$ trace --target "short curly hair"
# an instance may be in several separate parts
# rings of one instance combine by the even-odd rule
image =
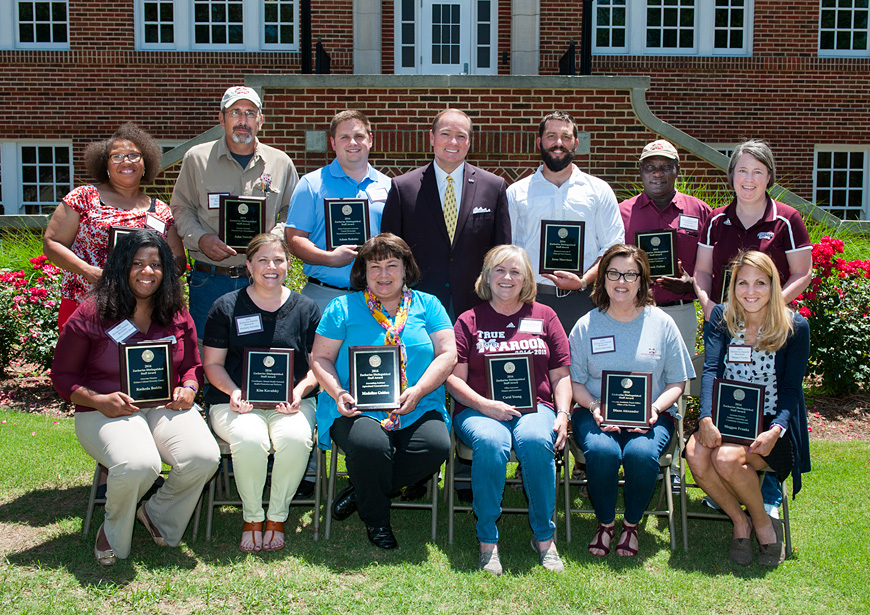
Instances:
[[[108,173],[109,153],[116,142],[126,140],[135,144],[142,154],[145,170],[141,183],[150,184],[161,170],[162,151],[160,147],[151,135],[133,122],[127,122],[119,127],[110,138],[89,144],[84,152],[84,161],[86,169],[93,180],[100,182],[108,180]]]

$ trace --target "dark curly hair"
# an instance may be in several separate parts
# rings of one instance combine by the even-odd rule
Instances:
[[[93,292],[98,313],[102,321],[107,322],[133,317],[137,301],[129,286],[129,276],[134,258],[138,250],[145,247],[156,247],[163,268],[163,274],[161,282],[151,297],[153,308],[152,319],[162,326],[166,326],[172,321],[176,314],[184,309],[184,303],[180,279],[174,273],[176,269],[175,259],[169,246],[165,239],[153,230],[141,229],[129,233],[120,238],[110,253],[102,274],[95,286]]]
[[[134,143],[141,152],[145,170],[141,183],[150,184],[161,170],[162,150],[152,136],[133,122],[127,122],[119,127],[110,138],[89,144],[86,149],[84,155],[85,166],[91,178],[98,182],[106,181],[108,177],[109,152],[117,141],[126,140]]]
[[[366,274],[368,262],[385,260],[391,258],[397,258],[402,261],[405,271],[404,283],[410,287],[414,286],[420,278],[420,272],[409,246],[402,238],[387,232],[375,236],[366,241],[359,250],[351,269],[350,280],[351,287],[355,290],[363,290],[367,287]]]

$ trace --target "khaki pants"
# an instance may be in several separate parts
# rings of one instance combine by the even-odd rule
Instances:
[[[173,467],[164,484],[146,503],[148,516],[167,542],[174,547],[178,545],[206,483],[215,473],[220,456],[219,448],[195,405],[187,411],[166,410],[162,407],[145,408],[129,416],[110,418],[98,411],[75,413],[76,436],[87,453],[108,469],[107,496],[105,509],[104,532],[116,557],[123,559],[129,556],[137,503],[148,490],[161,470],[161,461]]]
[[[272,472],[268,516],[269,520],[283,522],[288,518],[290,503],[304,475],[313,443],[316,397],[301,400],[299,413],[283,414],[271,409],[255,409],[251,412],[242,414],[232,411],[229,404],[215,404],[210,407],[209,414],[211,425],[217,435],[229,443],[231,449],[236,485],[243,503],[243,520],[250,522],[264,521],[267,517],[262,504],[270,449],[274,449],[274,462]]]

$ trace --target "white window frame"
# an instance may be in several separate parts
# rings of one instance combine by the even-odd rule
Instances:
[[[23,173],[21,153],[21,148],[26,146],[47,147],[61,147],[65,146],[69,149],[70,161],[70,185],[67,192],[73,188],[75,174],[76,172],[71,139],[54,139],[46,140],[29,139],[25,140],[6,140],[0,141],[0,165],[2,165],[3,178],[2,187],[2,202],[5,206],[5,215],[12,215],[25,214],[23,206]],[[57,205],[59,200],[52,203],[41,203],[44,207]]]
[[[868,32],[867,30],[868,44],[867,49],[861,50],[822,49],[822,19],[823,1],[819,0],[818,29],[818,55],[821,57],[870,57],[870,20],[868,20]],[[846,7],[835,7],[841,10]],[[851,27],[849,31],[854,31]],[[826,8],[835,8],[833,7],[823,7]]]
[[[255,52],[299,52],[301,31],[300,26],[301,13],[299,0],[295,1],[294,45],[265,44],[264,7],[266,0],[243,0],[243,14],[244,44],[196,44],[194,33],[194,2],[190,0],[173,0],[174,12],[174,43],[145,43],[144,3],[149,0],[135,0],[134,5],[135,35],[135,45],[137,50],[174,50],[178,51]]]
[[[498,75],[498,0],[491,0],[490,13],[490,41],[489,68],[476,68],[477,60],[478,37],[477,33],[478,21],[478,9],[477,0],[456,0],[459,4],[464,4],[463,11],[467,11],[470,16],[468,29],[471,39],[462,42],[462,46],[466,45],[470,48],[468,74],[477,75]],[[424,36],[423,38],[422,0],[414,0],[415,7],[414,32],[415,63],[414,67],[402,67],[402,48],[403,44],[402,33],[401,6],[403,0],[394,0],[394,74],[424,74],[422,70],[422,56],[427,50],[423,49]]]
[[[598,2],[593,3],[592,16],[596,21],[592,27],[593,55],[645,55],[668,56],[725,56],[751,56],[754,21],[754,0],[746,0],[744,22],[744,46],[740,49],[714,49],[715,39],[715,5],[714,0],[695,0],[694,48],[674,48],[646,47],[647,17],[647,0],[626,0],[626,45],[622,47],[599,47],[596,42],[596,31]]]
[[[67,41],[63,43],[26,42],[22,43],[19,39],[18,8],[19,0],[0,0],[0,49],[50,50],[70,50],[71,28],[69,16],[69,0],[52,0],[65,3],[67,8]]]
[[[837,153],[842,152],[863,152],[864,156],[863,177],[863,184],[860,190],[862,194],[861,215],[859,219],[864,220],[870,220],[870,145],[823,144],[814,146],[813,157],[813,202],[826,211],[831,210],[841,210],[845,207],[819,202],[824,199],[818,194],[819,188],[817,183],[818,167],[817,159],[818,153],[825,152]]]

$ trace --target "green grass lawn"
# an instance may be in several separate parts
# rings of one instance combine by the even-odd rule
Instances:
[[[331,541],[313,542],[311,509],[291,508],[285,551],[260,555],[243,554],[236,548],[242,513],[231,506],[217,513],[213,541],[187,539],[178,550],[155,547],[141,526],[136,527],[131,558],[107,570],[97,565],[91,552],[98,521],[86,539],[79,538],[94,463],[78,446],[72,420],[0,411],[0,451],[5,467],[0,477],[0,554],[0,613],[258,613],[549,613],[566,610],[572,613],[870,613],[870,547],[866,525],[870,515],[867,492],[870,442],[812,443],[814,471],[805,476],[804,489],[791,508],[795,555],[776,570],[735,566],[726,558],[731,525],[719,522],[690,521],[690,553],[669,551],[666,521],[649,519],[643,523],[640,555],[633,559],[591,557],[584,548],[596,525],[591,517],[574,516],[572,544],[564,544],[563,518],[560,511],[560,549],[567,568],[563,576],[541,570],[528,544],[530,533],[525,516],[507,515],[500,521],[502,558],[507,574],[495,579],[477,571],[473,516],[465,513],[458,518],[455,543],[448,546],[445,507],[440,510],[438,542],[429,542],[429,515],[416,511],[394,511],[394,527],[401,547],[390,553],[369,546],[358,518],[334,524]],[[520,495],[508,492],[507,497],[521,502]],[[693,493],[693,507],[700,496]]]

